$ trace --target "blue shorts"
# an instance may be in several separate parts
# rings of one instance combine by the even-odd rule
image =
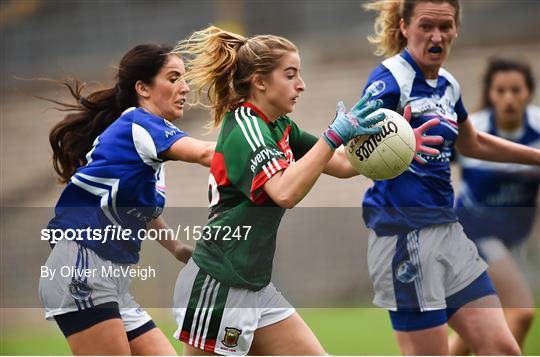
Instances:
[[[393,329],[397,331],[413,331],[426,329],[446,324],[455,312],[466,304],[485,296],[496,294],[495,288],[486,272],[484,272],[468,286],[456,293],[446,298],[447,308],[427,311],[421,311],[417,309],[413,310],[409,310],[389,311]]]

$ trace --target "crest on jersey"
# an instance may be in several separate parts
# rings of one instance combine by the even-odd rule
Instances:
[[[381,80],[378,80],[369,85],[369,86],[366,90],[366,92],[369,92],[373,95],[371,96],[376,96],[384,91],[386,87],[385,82]]]
[[[169,121],[167,119],[163,119],[164,123],[169,127],[175,129],[177,129],[177,127]]]
[[[91,295],[92,291],[92,290],[85,281],[76,279],[69,284],[69,292],[72,298],[76,300],[83,300],[87,298]]]
[[[395,272],[396,279],[403,283],[410,283],[416,279],[417,275],[417,269],[415,265],[409,260],[405,260],[400,263],[397,268]]]
[[[237,346],[239,337],[241,335],[242,331],[238,329],[230,327],[226,327],[225,330],[225,334],[224,339],[220,342],[227,347],[232,348]]]

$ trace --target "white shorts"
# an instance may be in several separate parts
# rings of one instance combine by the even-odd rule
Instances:
[[[188,264],[180,271],[175,288],[173,313],[179,326],[173,337],[194,347],[212,353],[224,355],[246,355],[250,349],[255,330],[283,320],[291,316],[296,311],[275,288],[272,283],[258,291],[226,286],[217,281],[202,271],[191,258]]]
[[[446,298],[458,292],[468,286],[487,269],[487,265],[481,258],[474,243],[466,237],[460,224],[456,222],[448,224],[431,226],[399,236],[377,236],[374,230],[370,232],[368,251],[368,266],[375,293],[373,303],[380,307],[396,311],[403,310],[412,310],[427,311],[447,308]]]
[[[128,290],[132,280],[128,277],[114,277],[104,276],[103,272],[110,268],[115,269],[128,266],[124,264],[118,264],[103,259],[94,252],[72,241],[60,240],[55,246],[48,258],[45,267],[55,272],[54,277],[41,277],[39,284],[39,293],[41,301],[45,309],[45,319],[52,320],[56,316],[72,312],[86,310],[105,303],[116,302],[119,308],[120,314],[127,332],[134,330],[151,321],[151,317],[143,308],[138,305]]]

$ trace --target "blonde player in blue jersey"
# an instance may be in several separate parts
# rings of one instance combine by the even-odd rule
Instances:
[[[488,162],[461,156],[459,160],[462,173],[461,189],[457,199],[458,215],[466,233],[477,245],[480,254],[489,265],[488,273],[493,282],[504,309],[506,319],[513,334],[520,345],[524,342],[534,317],[534,300],[532,292],[519,268],[519,261],[526,257],[524,253],[526,239],[530,236],[536,213],[537,198],[540,184],[540,168],[532,166]],[[534,93],[535,82],[529,65],[520,61],[503,58],[492,58],[487,67],[483,82],[482,99],[482,110],[471,115],[470,119],[477,130],[501,137],[521,144],[540,149],[540,107],[530,104]],[[457,336],[451,341],[450,352],[461,355],[469,353],[469,347]]]
[[[486,160],[540,165],[540,151],[477,131],[471,123],[462,101],[460,86],[454,77],[442,68],[458,32],[460,9],[459,0],[383,0],[367,3],[365,8],[379,12],[375,24],[375,35],[369,39],[377,46],[376,54],[388,57],[372,72],[364,90],[384,102],[383,107],[399,111],[410,105],[412,115],[411,126],[416,127],[434,118],[440,119],[440,124],[429,130],[427,134],[443,136],[444,141],[434,147],[441,151],[437,156],[420,155],[403,174],[391,180],[377,181],[366,193],[363,204],[364,221],[371,231],[368,250],[368,265],[375,292],[374,304],[388,310],[400,350],[406,355],[445,355],[449,353],[448,325],[455,329],[476,355],[500,354],[509,355],[520,354],[520,349],[505,321],[501,305],[486,271],[487,265],[480,257],[474,244],[464,234],[453,207],[454,197],[450,180],[450,158],[453,147],[468,157]]]
[[[47,227],[48,234],[58,239],[45,265],[59,272],[67,267],[73,267],[73,273],[66,277],[58,273],[52,278],[41,277],[39,291],[48,319],[55,319],[66,338],[73,353],[79,355],[172,355],[177,353],[143,308],[139,306],[129,292],[131,278],[110,276],[103,272],[122,269],[138,262],[141,243],[141,230],[168,228],[161,215],[165,202],[164,160],[180,160],[209,166],[214,150],[214,143],[200,141],[189,137],[170,122],[183,116],[184,105],[189,88],[183,78],[185,71],[182,60],[165,45],[145,44],[134,47],[124,55],[119,63],[115,86],[83,96],[81,92],[85,85],[64,83],[76,100],[76,104],[66,104],[51,100],[70,113],[50,131],[54,167],[62,182],[67,183],[55,207],[55,215]],[[191,255],[191,248],[171,238],[159,242],[180,260],[186,263]],[[113,239],[111,232],[127,233],[124,239]],[[74,235],[81,239],[74,242]]]

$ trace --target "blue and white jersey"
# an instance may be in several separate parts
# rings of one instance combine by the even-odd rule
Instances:
[[[527,237],[533,225],[540,183],[540,168],[533,166],[483,161],[466,157],[460,155],[459,160],[462,170],[462,187],[456,203],[459,217],[467,235],[472,239],[476,240],[486,237],[497,237],[504,241],[506,245],[511,246]],[[472,122],[477,130],[501,137],[511,141],[540,149],[540,107],[529,105],[525,111],[524,126],[513,132],[505,132],[497,129],[493,110],[485,110],[471,115]]]
[[[129,108],[94,141],[93,147],[86,157],[88,163],[76,171],[63,191],[55,208],[55,217],[49,222],[48,229],[80,230],[91,228],[82,234],[82,241],[76,242],[91,249],[103,258],[118,263],[134,263],[138,261],[141,241],[137,235],[141,229],[145,229],[148,222],[161,214],[165,203],[165,178],[163,160],[159,155],[186,134],[169,122],[140,108]],[[120,239],[120,235],[112,232],[113,227],[117,231],[130,229],[132,233],[126,240]],[[98,239],[101,232],[103,239]],[[106,233],[108,239],[104,240]]]
[[[363,201],[363,215],[367,226],[372,229],[380,236],[401,234],[435,224],[442,224],[457,221],[457,216],[453,210],[454,196],[450,180],[450,160],[453,148],[458,132],[458,124],[466,120],[468,115],[462,103],[460,86],[454,77],[444,69],[440,69],[437,79],[427,80],[407,50],[384,61],[370,75],[364,91],[371,90],[374,99],[382,99],[384,107],[402,113],[405,106],[411,105],[412,114],[411,125],[414,129],[432,118],[440,118],[441,124],[428,130],[428,135],[441,135],[445,142],[435,147],[441,151],[437,157],[423,157],[429,162],[425,165],[420,165],[414,161],[404,173],[393,179],[375,182],[373,187],[368,190]]]

